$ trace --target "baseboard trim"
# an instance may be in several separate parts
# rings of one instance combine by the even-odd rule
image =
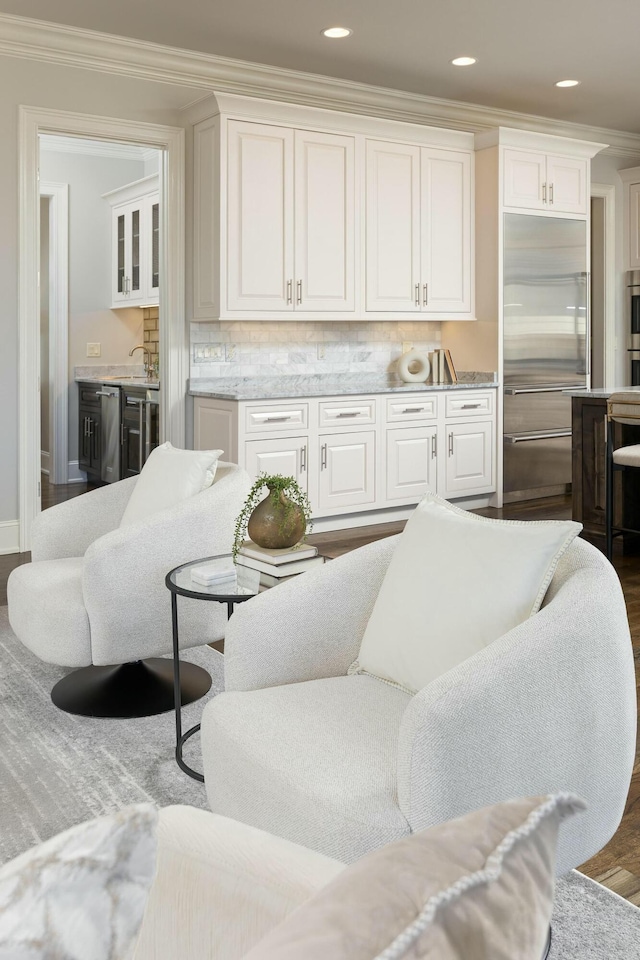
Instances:
[[[86,482],[87,478],[87,474],[79,469],[79,460],[68,461],[67,482],[70,483],[75,483]]]
[[[19,531],[20,525],[18,520],[8,521],[0,522],[0,555],[14,554],[20,552],[20,536]]]
[[[414,510],[417,504],[410,504],[402,506],[393,507],[336,516],[315,518],[313,525],[313,533],[331,532],[358,527],[407,520]],[[479,496],[457,499],[453,501],[455,505],[463,509],[470,510],[482,508],[490,505],[491,495],[481,495]]]

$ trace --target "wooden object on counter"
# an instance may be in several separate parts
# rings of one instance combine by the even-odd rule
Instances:
[[[605,421],[607,402],[604,397],[572,397],[572,518],[582,523],[587,534],[605,537],[605,503],[606,497],[605,460],[606,444]],[[615,505],[614,524],[640,528],[640,471],[621,471],[614,475],[615,490],[614,499]],[[615,447],[640,442],[640,428],[615,423]],[[625,552],[640,543],[640,537],[626,533],[623,538]]]

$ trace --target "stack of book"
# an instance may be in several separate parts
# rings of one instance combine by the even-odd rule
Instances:
[[[236,564],[260,571],[260,584],[267,587],[274,586],[310,569],[324,563],[324,557],[318,555],[317,548],[304,543],[293,547],[278,549],[270,549],[261,547],[249,540],[245,540],[238,551]]]
[[[449,349],[441,349],[433,351],[432,358],[432,383],[456,383],[458,378]]]

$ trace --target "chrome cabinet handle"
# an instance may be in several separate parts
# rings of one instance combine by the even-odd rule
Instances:
[[[93,434],[93,427],[94,423],[92,419],[93,418],[87,418],[87,436],[92,438]]]
[[[428,303],[428,283],[423,284],[423,306],[427,307]]]
[[[306,471],[307,465],[306,458],[307,460],[307,448],[306,444],[301,448],[300,459],[300,472]]]
[[[345,411],[336,413],[336,418],[349,418],[358,417],[362,415],[361,411],[353,411],[351,412]]]
[[[266,417],[263,421],[264,423],[268,423],[283,422],[288,421],[292,419],[291,415],[284,415],[278,416]]]
[[[572,436],[572,429],[560,429],[544,432],[534,432],[522,434],[505,434],[503,438],[504,442],[512,444],[540,440],[547,440],[563,438]]]
[[[420,305],[420,287],[419,283],[415,283],[415,305],[419,307]]]
[[[552,204],[554,203],[554,184],[550,182],[549,187],[549,203]]]
[[[402,413],[406,414],[411,413],[418,413],[423,412],[425,408],[423,407],[407,407],[402,410]]]
[[[481,407],[481,403],[466,403],[468,404],[463,404],[461,405],[461,409],[476,409],[480,407]]]
[[[327,445],[326,443],[321,446],[321,469],[325,469],[327,466]]]
[[[287,289],[286,297],[286,301],[288,305],[292,304],[293,300],[293,294],[292,290],[293,286],[293,280],[288,280],[286,285]]]
[[[83,421],[83,437],[86,437],[88,434],[88,425],[87,427],[88,422],[88,418],[84,416]]]
[[[297,292],[296,300],[297,304],[302,304],[302,280],[298,280],[296,284],[296,294]]]
[[[547,203],[547,184],[543,182],[542,187],[542,199],[543,203]]]
[[[450,432],[448,436],[448,452],[449,456],[453,456],[453,450],[454,436],[452,432]]]
[[[434,433],[431,440],[431,459],[435,459],[437,455],[437,435]]]

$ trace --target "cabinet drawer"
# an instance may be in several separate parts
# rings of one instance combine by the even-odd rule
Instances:
[[[99,409],[101,401],[97,393],[103,390],[103,385],[97,382],[92,384],[83,383],[79,383],[79,404]]]
[[[436,395],[422,396],[418,395],[414,398],[410,397],[402,398],[387,398],[387,422],[397,422],[430,419],[436,419],[438,415],[438,399]]]
[[[245,429],[247,433],[259,433],[266,434],[278,431],[293,429],[307,428],[308,422],[308,404],[295,401],[291,403],[286,403],[275,405],[250,405],[245,408]]]
[[[365,400],[357,400],[350,402],[344,400],[323,402],[319,403],[319,426],[334,428],[338,425],[344,427],[356,424],[374,424],[376,420],[376,402],[374,398]]]
[[[447,394],[446,399],[445,415],[447,419],[452,418],[469,417],[481,415],[492,415],[494,410],[494,391],[482,392],[484,393],[463,390],[454,394]]]

